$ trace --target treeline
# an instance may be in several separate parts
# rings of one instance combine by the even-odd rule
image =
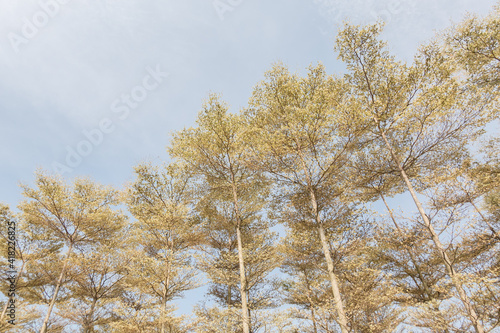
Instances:
[[[4,205],[0,207],[2,238],[2,291],[6,300],[12,282],[15,286],[16,326],[9,324],[8,301],[2,302],[1,332],[309,332],[393,332],[404,329],[421,332],[491,332],[500,330],[500,138],[498,134],[500,67],[500,9],[498,5],[487,18],[470,17],[420,48],[411,64],[396,60],[380,37],[381,25],[359,26],[345,25],[338,35],[335,50],[348,69],[344,76],[328,75],[322,65],[310,66],[305,76],[292,73],[282,64],[275,65],[255,88],[246,108],[234,114],[218,95],[210,95],[198,117],[196,126],[176,132],[167,148],[173,163],[160,166],[145,164],[135,167],[135,179],[123,192],[82,178],[67,184],[61,177],[37,172],[35,186],[21,186],[25,198],[14,212]],[[175,315],[175,305],[184,292],[198,287],[208,282],[207,301],[197,305],[190,317]],[[16,280],[9,281],[8,223],[16,222]],[[391,198],[403,194],[411,197],[414,207],[393,208]]]

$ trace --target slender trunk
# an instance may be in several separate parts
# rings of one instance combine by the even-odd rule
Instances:
[[[90,333],[93,331],[91,323],[92,323],[92,319],[95,308],[97,302],[97,298],[94,297],[89,312],[87,316],[87,321],[84,325],[83,330],[84,333]]]
[[[166,277],[165,286],[163,297],[163,306],[164,316],[162,316],[161,329],[161,333],[165,333],[165,318],[164,318],[167,312],[167,299],[170,281],[170,258],[167,257],[167,261],[165,269],[165,273]]]
[[[42,327],[40,331],[40,333],[46,333],[49,320],[52,311],[63,279],[67,268],[72,251],[72,247],[73,245],[74,244],[70,243],[68,249],[64,263],[57,282],[53,297],[52,298],[45,318]]]
[[[310,310],[311,312],[311,317],[313,324],[313,332],[315,333],[319,332],[317,330],[316,318],[314,308],[312,305]]]
[[[230,308],[232,304],[232,290],[231,286],[228,286],[227,303],[227,307]]]
[[[248,308],[248,315],[250,326],[250,333],[254,333],[252,331],[251,325],[252,319],[251,315],[252,317],[252,312],[251,308]],[[249,292],[250,294],[249,290],[247,293],[247,297],[249,297]]]
[[[467,311],[469,319],[470,319],[477,333],[483,333],[484,329],[462,285],[457,278],[456,273],[446,252],[426,213],[414,189],[406,173],[388,140],[384,132],[381,130],[382,137],[386,145],[389,150],[394,163],[396,164],[405,183],[422,218],[426,227],[429,232],[449,275],[459,294],[459,296]]]
[[[241,299],[242,311],[243,329],[243,333],[250,333],[249,313],[248,309],[247,298],[247,291],[246,293],[247,284],[245,272],[245,267],[244,263],[242,242],[241,237],[240,227],[238,224],[237,229],[238,256],[239,261],[240,275],[240,287]]]
[[[234,177],[232,177],[233,182],[232,185],[234,205],[235,212],[237,221],[237,225],[236,229],[237,233],[237,243],[239,264],[240,278],[240,283],[241,303],[242,311],[243,333],[250,333],[250,323],[248,306],[247,301],[247,282],[245,269],[245,265],[243,255],[243,249],[241,233],[241,217],[239,209],[237,191],[234,182]]]
[[[327,242],[323,225],[319,224],[318,228],[325,258],[327,265],[329,277],[331,282],[331,286],[334,298],[335,303],[335,307],[337,311],[339,324],[341,328],[342,333],[347,333],[348,331],[346,313],[345,315],[343,304],[341,297],[337,278],[334,272],[333,260],[332,260],[328,242]]]
[[[348,333],[347,318],[344,309],[343,302],[341,297],[337,278],[334,272],[333,262],[330,251],[328,242],[327,242],[324,228],[319,215],[316,197],[312,185],[312,181],[299,143],[296,140],[297,146],[297,150],[303,169],[305,173],[312,206],[312,211],[318,230],[326,262],[332,290],[338,317],[338,322],[341,328],[342,333]]]
[[[21,277],[25,266],[25,262],[23,259],[22,264],[19,273],[15,280],[15,284],[16,288]],[[2,313],[0,317],[0,322],[3,321],[3,317],[4,318],[8,308],[10,299],[9,297],[3,309]]]

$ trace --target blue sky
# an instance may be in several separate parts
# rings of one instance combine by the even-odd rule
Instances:
[[[293,71],[303,72],[310,63],[322,62],[329,73],[341,73],[344,67],[336,58],[333,47],[336,32],[345,18],[355,23],[373,23],[379,18],[387,22],[384,34],[393,52],[402,59],[410,60],[420,42],[428,40],[435,32],[461,20],[467,12],[486,14],[494,4],[495,0],[256,0],[42,0],[38,1],[0,0],[0,201],[15,207],[21,198],[18,182],[32,183],[36,168],[53,171],[55,166],[68,179],[78,176],[89,176],[98,181],[120,187],[133,179],[132,167],[143,161],[161,162],[168,158],[165,149],[171,132],[193,125],[203,100],[211,92],[221,93],[235,111],[245,106],[253,88],[275,61],[282,61]],[[182,304],[182,309],[189,312],[189,306]]]

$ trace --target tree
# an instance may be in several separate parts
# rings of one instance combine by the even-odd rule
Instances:
[[[372,245],[375,241],[372,232],[372,222],[352,207],[343,206],[338,202],[336,214],[330,213],[324,221],[325,230],[334,265],[342,281],[339,286],[344,300],[346,315],[349,319],[349,327],[351,331],[385,332],[393,330],[401,321],[397,319],[401,311],[394,309],[396,288],[392,286],[387,276],[382,270],[383,266],[375,255],[376,252]],[[288,230],[282,249],[285,260],[283,269],[291,278],[284,283],[284,293],[288,302],[308,311],[308,315],[302,311],[295,312],[298,318],[312,322],[311,332],[332,332],[336,331],[333,321],[334,298],[329,287],[327,269],[318,238],[315,234],[315,228],[311,228],[310,219],[305,215],[299,215],[292,209],[281,216],[287,222]]]
[[[131,254],[132,258],[129,268],[128,284],[139,294],[148,295],[151,299],[148,305],[157,310],[155,315],[161,332],[166,332],[168,328],[180,320],[171,316],[172,308],[171,301],[182,296],[183,292],[195,288],[198,284],[190,252],[199,241],[198,226],[190,214],[191,190],[189,183],[190,177],[189,172],[177,165],[171,164],[161,168],[148,165],[140,165],[135,168],[136,180],[129,188],[127,196],[128,207],[136,219],[133,229],[133,246]]]
[[[60,306],[65,309],[61,314],[61,316],[80,326],[83,333],[91,333],[97,331],[96,327],[107,330],[112,322],[118,320],[112,309],[124,291],[124,281],[128,274],[127,269],[128,254],[125,250],[122,237],[116,235],[117,239],[113,241],[111,245],[105,245],[95,248],[90,251],[76,251],[72,259],[72,264],[68,270],[68,287],[69,299]]]
[[[220,101],[217,96],[211,95],[197,118],[198,127],[183,130],[174,135],[169,151],[171,155],[188,165],[206,191],[206,195],[231,205],[234,212],[233,229],[236,235],[236,241],[239,269],[242,321],[243,333],[249,333],[251,329],[248,304],[248,287],[247,272],[245,260],[245,251],[242,230],[251,221],[246,217],[256,215],[255,201],[259,201],[265,193],[266,185],[260,174],[249,166],[247,155],[247,138],[244,124],[240,116],[228,113],[228,106]]]
[[[336,46],[339,56],[347,65],[349,72],[346,79],[356,92],[359,103],[358,122],[366,129],[364,136],[373,143],[376,148],[386,152],[392,164],[396,167],[420,214],[425,227],[428,231],[465,308],[469,319],[477,332],[484,332],[484,328],[467,294],[458,278],[448,254],[418,197],[414,184],[417,174],[421,180],[424,173],[436,173],[436,166],[455,162],[464,156],[466,143],[475,140],[481,132],[482,127],[491,119],[491,112],[488,108],[491,104],[491,96],[483,96],[475,86],[463,86],[454,75],[455,69],[443,56],[437,46],[431,45],[422,47],[412,66],[407,66],[396,61],[385,48],[385,44],[377,39],[381,28],[378,24],[362,28],[347,25],[339,34]]]
[[[474,84],[491,89],[499,93],[500,80],[500,4],[497,4],[489,15],[483,18],[480,18],[474,15],[470,15],[462,22],[454,26],[447,31],[444,38],[446,50],[459,64],[469,74],[469,78]]]
[[[266,74],[266,79],[255,88],[246,115],[249,126],[254,136],[249,143],[254,154],[254,162],[256,166],[274,180],[278,186],[274,192],[307,218],[310,226],[317,233],[326,263],[339,325],[343,333],[348,332],[348,323],[340,290],[339,283],[325,229],[325,221],[338,203],[335,199],[341,197],[348,180],[344,167],[355,144],[355,135],[349,123],[348,95],[342,82],[326,75],[323,66],[311,67],[306,78],[301,78],[292,74],[282,65],[277,65]]]
[[[444,220],[443,226],[439,230],[452,229],[449,245],[451,256],[456,270],[461,273],[464,283],[470,292],[471,298],[478,308],[485,327],[490,330],[499,325],[500,321],[498,310],[498,286],[496,282],[498,275],[498,260],[500,237],[498,218],[494,215],[498,210],[498,203],[495,208],[495,195],[498,190],[498,149],[494,146],[494,139],[489,145],[485,145],[483,157],[478,160],[466,160],[460,167],[449,170],[449,175],[436,177],[434,186],[425,192],[430,200],[430,217],[435,220]]]
[[[372,249],[373,259],[385,273],[390,275],[394,287],[391,291],[396,293],[394,300],[404,308],[409,307],[419,307],[425,310],[415,313],[412,324],[421,327],[428,327],[441,332],[447,332],[449,326],[449,321],[445,320],[445,316],[439,308],[444,299],[448,299],[452,296],[442,286],[444,276],[438,267],[440,260],[435,254],[425,231],[414,221],[405,224],[404,219],[398,218],[390,207],[386,197],[402,191],[402,187],[399,181],[397,171],[374,150],[357,151],[356,158],[352,160],[352,169],[358,176],[353,185],[354,192],[365,201],[382,201],[387,211],[391,225],[386,225],[385,220],[374,237],[376,246]],[[422,323],[418,322],[422,317],[431,314]],[[412,222],[417,225],[412,226]]]
[[[449,311],[443,309],[445,302],[453,296],[449,290],[449,286],[445,278],[446,276],[440,268],[441,260],[432,247],[432,242],[428,237],[426,232],[419,225],[415,226],[413,219],[407,219],[406,223],[399,221],[397,227],[385,226],[379,230],[375,238],[377,243],[374,253],[373,260],[381,266],[385,274],[391,276],[393,298],[404,310],[419,309],[415,314],[409,317],[406,323],[416,326],[429,328],[439,332],[447,332],[453,321]],[[421,322],[425,316],[425,323]],[[396,217],[391,213],[392,218]]]
[[[473,161],[472,165],[464,165],[466,169],[465,176],[461,176],[465,184],[460,186],[460,193],[462,193],[463,199],[471,204],[476,212],[480,215],[481,219],[488,227],[494,237],[499,238],[500,226],[500,160],[499,156],[500,146],[500,137],[494,137],[487,142],[481,150],[484,157],[483,160]],[[475,200],[480,200],[481,204],[474,204]]]
[[[295,306],[289,316],[304,322],[303,329],[315,333],[319,332],[322,328],[327,332],[332,324],[332,317],[322,315],[332,311],[329,302],[332,298],[328,291],[329,287],[328,283],[329,279],[328,274],[325,274],[324,263],[324,256],[321,252],[321,245],[317,242],[316,230],[309,228],[302,223],[297,223],[293,220],[288,228],[286,237],[282,240],[280,248],[284,260],[281,270],[290,277],[282,280],[282,288],[283,302],[290,304]]]
[[[202,321],[208,322],[212,316],[208,313],[218,313],[227,316],[233,316],[237,314],[233,309],[241,306],[241,294],[237,287],[239,266],[238,259],[236,234],[234,234],[235,216],[232,205],[207,196],[197,204],[203,232],[206,236],[200,248],[201,254],[197,265],[210,278],[210,287],[208,293],[220,306],[224,307],[227,311],[220,311],[206,307],[208,306],[199,307],[199,314],[203,317]],[[271,272],[280,265],[280,259],[274,245],[276,237],[275,233],[270,232],[268,223],[260,216],[254,214],[245,216],[247,223],[241,230],[244,252],[244,258],[246,272],[249,318],[253,332],[257,332],[262,324],[258,322],[258,315],[265,309],[275,306],[276,291],[273,282],[268,277]],[[230,330],[232,325],[239,322],[240,315],[235,318],[224,320],[228,325],[225,329]],[[201,327],[206,330],[206,325]]]
[[[40,333],[46,332],[48,323],[60,289],[66,276],[74,249],[87,246],[91,247],[97,244],[106,244],[116,231],[121,229],[126,220],[125,216],[119,212],[113,210],[113,206],[119,203],[117,192],[111,188],[96,184],[89,180],[77,179],[72,186],[68,186],[59,178],[41,173],[37,173],[36,178],[36,188],[31,188],[26,185],[22,185],[23,195],[27,198],[19,205],[23,218],[27,223],[43,230],[48,235],[62,246],[65,252],[57,279],[54,283],[54,289]]]

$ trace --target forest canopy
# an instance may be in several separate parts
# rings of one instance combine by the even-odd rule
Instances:
[[[410,63],[396,59],[380,36],[383,24],[360,26],[345,24],[338,34],[333,50],[346,67],[346,73],[330,75],[322,64],[310,65],[305,75],[292,73],[284,63],[275,63],[253,90],[246,107],[234,113],[220,95],[211,94],[203,104],[195,126],[175,132],[166,148],[172,160],[162,165],[142,163],[133,169],[134,180],[122,191],[82,177],[71,181],[43,171],[36,172],[34,185],[21,185],[24,198],[15,209],[0,203],[1,237],[1,308],[0,331],[5,332],[237,332],[247,333],[294,332],[394,332],[404,330],[423,332],[494,332],[500,330],[500,146],[499,125],[500,61],[500,5],[495,6],[487,17],[470,16],[421,46]],[[207,284],[205,301],[196,305],[190,317],[176,314],[176,303],[188,291]],[[409,197],[408,207],[395,207],[393,197]],[[15,304],[15,322],[9,315]]]

